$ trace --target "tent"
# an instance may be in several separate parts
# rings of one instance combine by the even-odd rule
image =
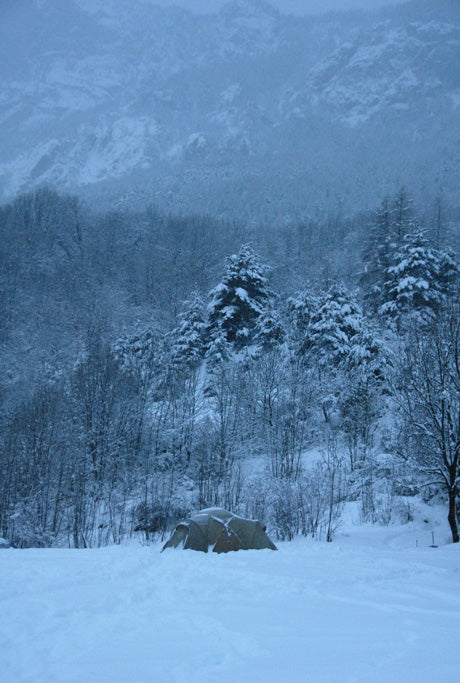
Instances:
[[[205,509],[178,523],[169,540],[165,543],[163,550],[168,548],[181,546],[185,549],[190,549],[207,552],[210,547],[213,552],[219,553],[244,549],[277,549],[266,533],[264,525],[257,521],[243,518],[223,509],[217,508]]]

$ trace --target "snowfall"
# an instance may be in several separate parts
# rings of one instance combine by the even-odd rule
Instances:
[[[139,543],[95,549],[5,549],[0,551],[0,681],[132,682],[153,681],[203,682],[394,681],[459,681],[460,675],[460,547],[449,544],[448,528],[441,517],[425,520],[421,518],[404,526],[359,526],[350,519],[344,523],[331,544],[301,538],[278,545],[279,551],[243,551],[219,555],[172,549],[161,553],[161,544],[145,545]],[[437,547],[431,547],[433,530]]]

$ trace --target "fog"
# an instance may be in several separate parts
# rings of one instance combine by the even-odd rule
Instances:
[[[331,11],[341,11],[361,9],[375,9],[390,5],[401,4],[405,0],[273,0],[270,4],[278,8],[282,13],[299,15],[312,14],[322,14]],[[226,4],[228,4],[228,0],[153,0],[153,4],[161,6],[179,6],[195,12],[206,13],[211,13],[217,11]]]
[[[48,603],[32,600],[31,619],[16,618],[18,638],[0,627],[0,651],[28,669],[2,667],[2,681],[57,680],[67,660],[69,680],[81,680],[73,650],[81,652],[91,680],[139,680],[139,665],[152,660],[152,616],[191,674],[183,676],[165,652],[167,680],[253,680],[235,674],[245,657],[261,659],[274,682],[293,677],[291,664],[267,668],[267,645],[242,632],[237,602],[247,616],[247,592],[270,575],[265,594],[285,605],[280,620],[256,598],[253,607],[278,644],[295,643],[301,680],[383,679],[376,659],[392,664],[392,680],[416,679],[408,661],[430,661],[431,680],[456,680],[459,670],[456,658],[432,657],[433,644],[458,640],[458,624],[445,618],[448,594],[433,593],[433,611],[423,608],[425,632],[412,629],[443,544],[460,542],[460,361],[460,19],[457,0],[272,0],[280,11],[260,0],[218,0],[0,0],[0,552],[20,558],[22,548],[39,547],[42,586],[59,601],[59,626],[47,629]],[[304,569],[306,553],[317,565],[319,542],[333,542],[343,529],[349,548],[382,525],[388,531],[378,534],[395,590],[384,599],[404,628],[401,632],[374,630],[369,578],[374,571],[378,591],[388,583],[373,548],[366,549],[367,566],[342,566],[342,547],[332,553],[348,607],[351,575],[357,598],[369,613],[377,655],[364,671],[360,651],[370,654],[362,628],[353,634],[358,648],[350,648],[348,623],[341,624],[342,595],[331,620],[347,658],[349,675],[332,675],[329,654],[334,651],[334,667],[344,671],[328,629],[320,629],[301,605],[303,623],[313,623],[313,642],[292,607],[304,585],[283,569],[291,592],[282,591],[261,557],[258,569],[248,554],[238,572],[232,623],[219,630],[219,618],[231,612],[208,595],[211,619],[184,611],[182,595],[191,591],[203,604],[202,577],[186,559],[176,581],[160,555],[134,564],[140,582],[130,596],[123,571],[122,613],[104,599],[101,585],[88,597],[86,579],[74,608],[65,601],[75,582],[52,571],[53,547],[89,548],[118,543],[120,557],[129,558],[136,544],[156,542],[196,511],[212,506],[261,522],[285,555],[290,540],[293,563]],[[420,558],[423,537],[430,536],[429,565],[416,570],[419,584],[407,599],[414,609],[413,619],[400,616],[406,581],[391,557],[394,542]],[[110,608],[100,634],[86,628],[92,619],[82,600]],[[214,551],[241,548],[240,530],[229,522]],[[312,588],[321,605],[335,587],[318,575]],[[28,581],[11,573],[13,594],[0,590],[12,606]],[[145,614],[146,652],[138,649],[139,613]],[[308,644],[328,655],[312,671]],[[187,534],[205,537],[195,519],[179,526]],[[223,569],[227,558],[210,564],[210,583]],[[176,624],[192,635],[189,658]],[[27,623],[37,626],[40,645],[27,639]],[[112,647],[118,648],[126,676],[117,669]],[[73,564],[91,555],[72,551]],[[152,608],[138,602],[150,591]],[[212,666],[202,678],[199,660]],[[162,586],[174,596],[169,608]]]

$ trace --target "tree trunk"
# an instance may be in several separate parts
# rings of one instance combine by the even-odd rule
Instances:
[[[453,543],[458,543],[460,539],[459,538],[459,534],[457,521],[456,508],[456,489],[449,489],[449,508],[448,519],[452,535],[452,539]]]

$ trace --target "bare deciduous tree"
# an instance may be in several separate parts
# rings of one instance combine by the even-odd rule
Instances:
[[[454,543],[459,542],[459,536],[456,506],[459,489],[460,453],[460,320],[458,308],[456,307],[438,321],[428,333],[414,330],[403,354],[400,380],[398,388],[402,408],[407,421],[411,441],[410,448],[413,457],[423,473],[429,476],[432,482],[441,485],[448,497],[448,519]]]

